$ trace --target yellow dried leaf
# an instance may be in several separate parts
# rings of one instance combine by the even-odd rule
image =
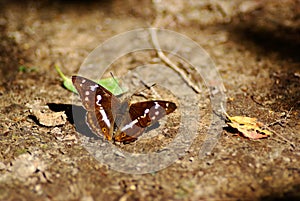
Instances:
[[[231,117],[227,114],[226,113],[227,121],[228,121],[227,124],[233,128],[237,129],[239,132],[243,134],[243,136],[247,137],[251,139],[258,139],[265,138],[271,135],[272,133],[268,130],[263,127],[265,127],[263,123],[259,122],[256,118],[252,118],[243,116],[235,116]]]

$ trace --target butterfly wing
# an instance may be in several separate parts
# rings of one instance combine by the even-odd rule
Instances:
[[[121,129],[119,134],[115,136],[115,140],[123,142],[136,140],[138,136],[140,136],[145,129],[147,127],[153,124],[166,115],[171,113],[177,108],[176,104],[172,102],[159,100],[154,100],[156,101],[151,101],[139,102],[131,104],[129,108],[129,112],[124,119],[123,123],[123,127]]]
[[[121,104],[119,99],[106,89],[100,85],[88,79],[78,76],[72,76],[72,80],[73,84],[77,90],[82,101],[84,107],[87,111],[86,119],[87,123],[90,128],[95,134],[100,135],[103,133],[108,140],[112,140],[112,135],[115,116],[117,111]]]
[[[174,111],[177,107],[173,102],[157,100],[134,103],[128,107],[128,103],[126,102],[121,103],[119,99],[106,89],[100,85],[88,79],[78,76],[73,76],[72,81],[79,94],[85,109],[87,110],[86,121],[91,130],[98,135],[104,134],[107,139],[111,140],[113,137],[115,141],[123,142],[125,143],[135,141],[143,132],[146,128],[166,115]],[[116,126],[118,130],[115,136],[112,135]]]
[[[132,120],[133,119],[137,119],[138,121],[138,126],[142,127],[144,128],[149,126],[163,117],[168,114],[172,113],[177,107],[175,103],[168,101],[156,100],[154,101],[148,101],[135,103],[131,105],[129,111]]]
[[[143,132],[145,129],[145,128],[138,126],[138,120],[132,120],[129,113],[128,113],[124,116],[122,124],[123,126],[120,128],[119,129],[114,137],[114,140],[120,142],[127,143],[135,141]]]

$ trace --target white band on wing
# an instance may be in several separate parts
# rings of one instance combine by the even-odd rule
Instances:
[[[102,114],[102,119],[108,127],[109,129],[110,127],[110,122],[106,114],[105,110],[101,107],[100,110],[101,116]]]
[[[122,132],[128,129],[133,127],[137,122],[138,124],[138,120],[136,118],[135,120],[124,126],[121,130],[121,132]]]

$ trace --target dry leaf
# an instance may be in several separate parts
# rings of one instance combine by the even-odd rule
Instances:
[[[227,124],[233,128],[237,129],[242,135],[251,139],[259,139],[269,137],[272,133],[268,130],[263,127],[265,127],[263,123],[259,122],[256,118],[253,118],[241,116],[235,116],[231,117],[226,113],[225,112],[227,119]]]
[[[66,112],[57,112],[45,111],[37,109],[33,109],[32,112],[32,113],[36,118],[41,125],[49,127],[56,126],[64,125],[66,122],[67,117],[65,113]]]

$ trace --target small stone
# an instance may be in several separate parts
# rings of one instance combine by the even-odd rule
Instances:
[[[135,185],[131,185],[130,187],[129,185],[129,189],[133,191],[136,190],[136,186]]]
[[[244,2],[240,4],[239,9],[242,13],[247,13],[252,11],[256,9],[260,6],[262,5],[258,2],[254,1],[244,1]]]
[[[42,190],[41,191],[42,188],[40,184],[39,184],[37,185],[36,185],[34,190],[39,194],[43,192],[41,192]]]
[[[52,134],[54,134],[58,135],[62,134],[61,128],[57,127],[54,127],[50,132]]]
[[[247,92],[248,89],[247,86],[242,86],[241,89],[243,92]]]
[[[198,173],[198,177],[199,175],[200,177],[204,175],[204,172],[203,171],[199,171]]]
[[[0,162],[0,170],[5,170],[6,169],[6,165],[2,162]]]
[[[12,171],[15,176],[19,178],[23,178],[25,179],[31,175],[36,171],[36,169],[33,163],[33,158],[31,155],[27,154],[21,154],[16,160],[12,162]]]
[[[283,157],[284,162],[288,163],[291,162],[291,159],[287,157]]]
[[[86,196],[81,197],[80,201],[94,201],[93,197],[89,195],[84,195]]]
[[[125,156],[122,152],[118,151],[114,151],[114,154],[119,157],[125,158]]]

